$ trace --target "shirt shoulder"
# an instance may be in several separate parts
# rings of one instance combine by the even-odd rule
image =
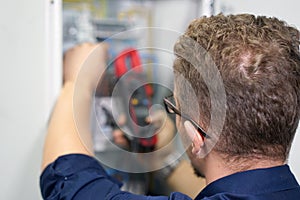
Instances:
[[[106,200],[115,199],[130,200],[128,199],[147,200],[192,200],[187,196],[178,192],[172,193],[169,197],[165,196],[148,196],[138,195],[123,191],[120,188],[122,184],[108,175],[98,161],[94,158],[87,155],[79,154],[68,154],[60,157],[48,166],[43,172],[40,178],[40,186],[43,199],[50,200],[58,200],[63,199],[68,200],[72,199],[77,200],[83,200],[106,199]]]
[[[221,193],[208,197],[201,198],[201,200],[245,200],[281,200],[285,199],[292,200],[299,200],[300,198],[300,188],[298,191],[294,190],[295,191],[288,191],[277,193],[267,193],[258,195],[244,194],[238,194],[226,193]],[[196,200],[200,200],[198,197]]]
[[[280,166],[276,166],[269,168],[264,168],[251,170],[240,172],[224,177],[213,182],[206,186],[196,198],[196,200],[227,200],[231,199],[248,200],[281,200],[283,199],[296,200],[300,199],[300,187],[297,181],[291,171],[288,165],[284,165]]]

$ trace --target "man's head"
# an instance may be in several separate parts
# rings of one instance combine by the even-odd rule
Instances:
[[[276,18],[258,17],[244,14],[227,16],[219,15],[208,18],[204,17],[193,21],[185,32],[184,36],[192,39],[205,49],[213,60],[221,75],[226,93],[226,116],[224,126],[219,138],[213,150],[229,160],[237,160],[252,157],[284,162],[287,158],[300,116],[300,65],[299,42],[299,32]],[[174,64],[176,98],[180,107],[190,111],[191,115],[199,119],[198,123],[206,130],[209,126],[211,118],[211,101],[208,88],[203,79],[203,75],[198,73],[198,68],[179,56],[188,48],[181,39],[176,44],[174,48],[177,57]],[[199,106],[199,117],[192,114],[193,107],[189,99],[194,92],[196,94]],[[194,91],[188,90],[182,82],[181,75],[192,85]],[[204,58],[199,65],[210,67]],[[205,55],[194,55],[198,57],[205,57]]]

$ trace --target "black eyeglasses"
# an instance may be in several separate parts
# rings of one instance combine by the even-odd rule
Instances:
[[[210,138],[208,134],[192,119],[188,116],[180,112],[176,107],[173,102],[174,102],[174,98],[172,94],[171,96],[166,97],[163,99],[164,101],[165,108],[168,113],[172,114],[176,114],[187,120],[191,122],[192,124],[197,130],[201,135],[204,138]]]

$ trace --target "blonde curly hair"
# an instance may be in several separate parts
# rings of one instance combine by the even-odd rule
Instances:
[[[211,56],[221,75],[226,93],[226,117],[224,126],[214,150],[231,158],[246,158],[250,156],[267,157],[274,160],[286,160],[297,128],[300,115],[300,69],[299,36],[298,30],[275,18],[245,14],[224,16],[223,13],[209,18],[205,17],[194,20],[183,34],[198,43]],[[201,74],[198,73],[197,68],[180,56],[188,48],[194,48],[183,44],[180,38],[174,47],[174,51],[177,57],[174,63],[175,84],[178,101],[181,106],[185,106],[190,110],[194,109],[188,99],[192,92],[186,89],[177,77],[182,76],[190,82],[197,96],[200,110],[200,119],[199,123],[205,130],[209,126],[211,107],[210,94]],[[205,65],[205,58],[201,64]]]

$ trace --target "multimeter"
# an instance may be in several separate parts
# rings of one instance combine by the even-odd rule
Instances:
[[[121,80],[119,91],[119,97],[122,104],[123,109],[129,109],[127,113],[127,123],[128,128],[131,133],[127,137],[130,143],[130,149],[134,152],[149,152],[154,150],[155,145],[157,142],[157,137],[155,134],[151,134],[155,131],[154,126],[153,126],[145,121],[146,118],[149,114],[149,110],[152,105],[151,99],[153,95],[153,89],[150,84],[143,84],[146,77],[141,66],[141,60],[137,50],[133,48],[128,48],[121,52],[117,57],[115,61],[115,75],[119,82]],[[133,70],[128,77],[122,78],[129,70]],[[133,91],[132,95],[129,91]]]

